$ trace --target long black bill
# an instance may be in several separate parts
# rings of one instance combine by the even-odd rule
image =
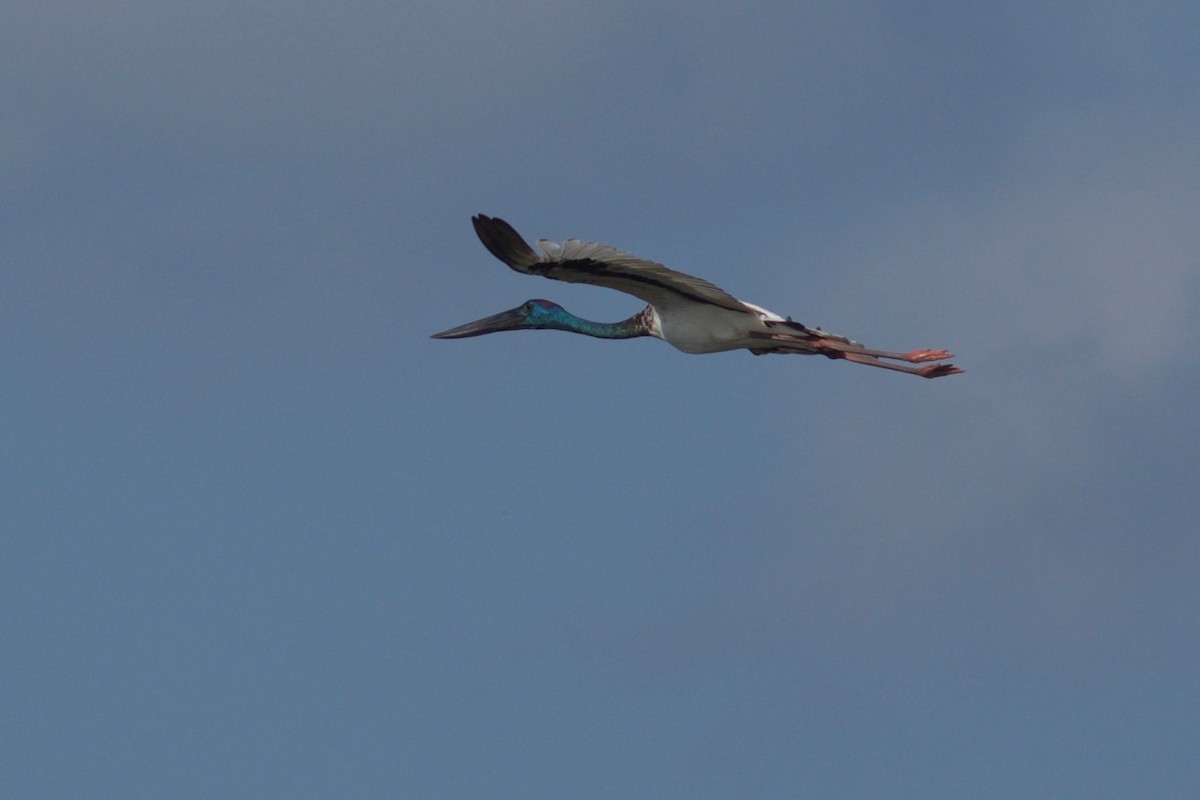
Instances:
[[[465,338],[504,331],[523,329],[525,317],[521,312],[521,306],[514,309],[502,312],[434,334],[430,338],[447,339]]]

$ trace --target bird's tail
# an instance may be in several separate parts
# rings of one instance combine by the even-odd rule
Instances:
[[[851,348],[863,348],[861,343],[843,336],[797,322],[789,317],[785,320],[774,320],[764,321],[765,325],[772,330],[772,338],[780,342],[793,342],[797,344],[810,343],[818,340],[836,345],[841,345]]]

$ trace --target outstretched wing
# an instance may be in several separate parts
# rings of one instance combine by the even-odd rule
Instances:
[[[668,268],[658,263],[639,258],[606,245],[570,239],[560,245],[543,240],[538,243],[544,253],[538,253],[504,220],[479,214],[472,218],[475,230],[484,246],[497,258],[516,271],[562,281],[603,286],[630,294],[652,305],[668,304],[681,298],[692,301],[714,305],[731,310],[754,314],[755,310],[709,282]]]

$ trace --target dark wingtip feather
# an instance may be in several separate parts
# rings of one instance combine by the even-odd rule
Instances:
[[[472,217],[473,226],[480,240],[492,255],[510,267],[521,270],[538,261],[537,254],[512,226],[502,219],[479,214]]]

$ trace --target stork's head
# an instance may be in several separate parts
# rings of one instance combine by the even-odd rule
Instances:
[[[434,334],[432,338],[447,339],[464,338],[504,331],[527,329],[552,329],[569,330],[568,320],[572,319],[572,315],[556,303],[542,299],[531,299],[516,308],[490,316]]]

